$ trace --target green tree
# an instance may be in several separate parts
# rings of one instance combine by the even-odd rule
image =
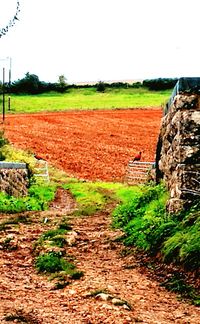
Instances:
[[[67,87],[67,79],[64,75],[60,75],[58,79],[58,91],[62,92],[62,93],[66,91]]]
[[[34,74],[30,74],[28,71],[25,75],[25,77],[13,83],[12,87],[14,91],[14,92],[18,92],[25,93],[36,94],[40,92],[41,83],[38,76]]]
[[[97,91],[100,92],[104,92],[106,88],[105,83],[101,81],[99,81],[97,85]]]

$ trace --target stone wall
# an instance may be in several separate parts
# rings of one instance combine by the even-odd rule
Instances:
[[[168,204],[168,210],[171,212],[177,212],[193,203],[196,199],[200,199],[200,96],[197,94],[178,94],[173,99],[166,115],[162,119],[161,127],[157,149],[157,154],[156,158],[157,164],[157,180],[164,179],[170,194],[170,198]]]
[[[25,163],[18,163],[4,162],[0,162],[0,192],[4,192],[8,194],[9,195],[18,197],[27,195],[28,188],[29,182],[28,175],[28,171]]]

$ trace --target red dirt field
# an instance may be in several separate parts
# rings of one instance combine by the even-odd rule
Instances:
[[[154,161],[155,157],[155,152],[161,117],[161,109],[138,109],[98,111],[77,111],[49,113],[11,115],[6,116],[5,129],[5,134],[9,141],[19,148],[26,149],[38,154],[45,159],[51,164],[66,171],[67,175],[83,179],[110,181],[116,182],[123,181],[125,174],[128,161],[139,151],[142,151],[142,157],[141,161]]]

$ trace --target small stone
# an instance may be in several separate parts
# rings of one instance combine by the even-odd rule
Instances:
[[[107,304],[103,304],[102,307],[102,308],[109,309],[113,309],[113,306]]]
[[[12,234],[8,234],[6,237],[6,239],[13,240],[14,239],[14,235]]]
[[[101,294],[96,295],[96,298],[104,301],[108,301],[108,300],[112,299],[112,296],[108,294],[104,293],[99,293]]]
[[[66,239],[68,244],[71,246],[73,246],[76,242],[77,236],[78,236],[77,232],[73,231],[69,231],[71,232],[68,232]]]
[[[123,308],[126,310],[130,310],[131,309],[130,306],[126,305],[128,304],[123,304]]]
[[[108,291],[110,291],[112,293],[116,293],[116,288],[110,285],[107,286]]]

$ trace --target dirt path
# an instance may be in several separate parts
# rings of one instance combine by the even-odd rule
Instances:
[[[121,233],[110,229],[110,220],[108,212],[88,217],[70,219],[74,229],[78,234],[75,245],[67,247],[67,253],[73,254],[76,260],[77,268],[84,271],[84,275],[81,279],[73,281],[69,286],[59,290],[52,290],[52,283],[44,276],[38,275],[34,269],[32,251],[33,245],[41,233],[57,224],[61,217],[68,214],[75,207],[70,196],[66,192],[64,196],[58,195],[49,212],[35,213],[26,213],[32,222],[28,224],[20,224],[19,226],[11,227],[1,234],[1,239],[12,235],[15,248],[10,251],[0,250],[0,323],[9,323],[4,318],[10,314],[22,314],[26,319],[26,323],[62,324],[66,323],[73,324],[83,323],[88,324],[113,323],[120,324],[141,322],[142,323],[183,323],[200,324],[200,309],[182,302],[178,302],[175,295],[160,287],[158,283],[147,278],[145,274],[140,273],[137,268],[133,269],[127,269],[127,257],[120,257],[123,246],[115,240]],[[1,215],[1,219],[8,218],[12,216]],[[98,290],[106,293],[96,296]],[[48,218],[48,222],[44,223],[44,218]],[[10,323],[17,323],[13,319]],[[121,303],[123,305],[115,305]]]

